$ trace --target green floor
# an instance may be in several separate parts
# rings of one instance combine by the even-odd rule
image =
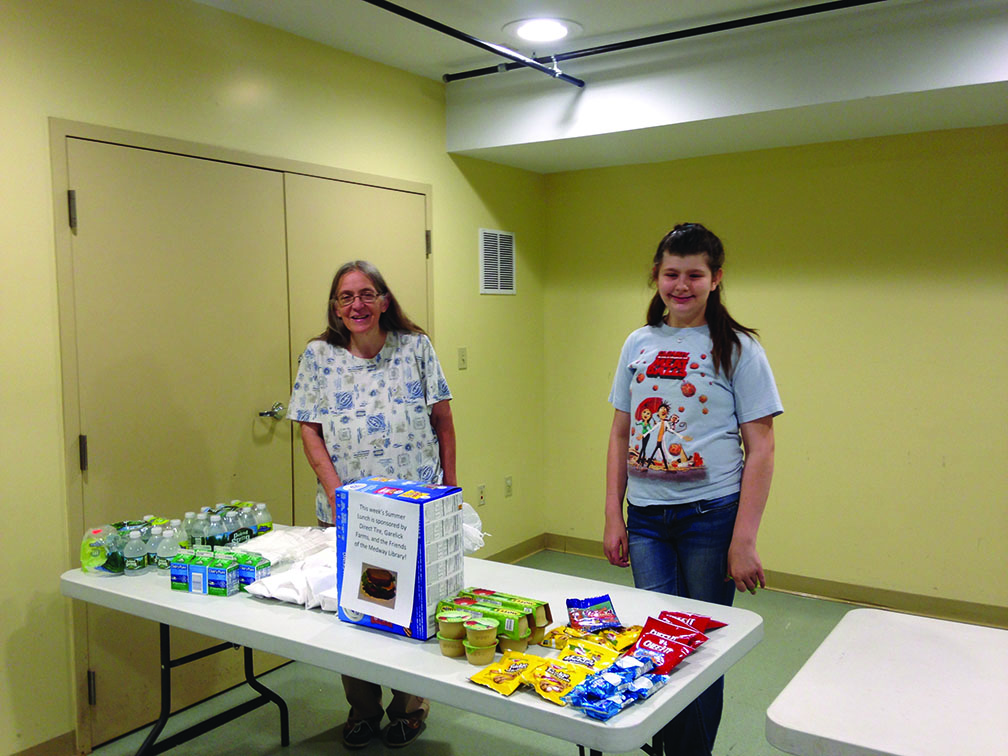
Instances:
[[[736,605],[756,612],[764,618],[764,641],[727,673],[724,717],[715,748],[715,756],[757,756],[782,754],[767,743],[764,732],[766,708],[850,607],[846,604],[760,590],[757,595],[737,594]],[[300,663],[291,663],[262,677],[264,682],[286,699],[290,711],[291,743],[288,748],[280,748],[277,711],[272,705],[263,707],[169,752],[181,756],[327,756],[344,752],[339,729],[348,711],[338,675]],[[577,756],[578,748],[569,743],[436,703],[432,705],[427,730],[407,752],[416,756],[438,756],[478,754],[527,756],[536,755]],[[630,573],[599,559],[543,551],[519,562],[522,566],[631,585]],[[172,717],[165,729],[165,736],[250,697],[244,686]],[[125,756],[136,752],[149,727],[94,750],[98,756]],[[387,751],[380,743],[375,742],[359,753]]]

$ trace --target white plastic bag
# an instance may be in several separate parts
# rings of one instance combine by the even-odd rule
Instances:
[[[463,502],[462,507],[462,516],[463,550],[464,554],[471,554],[484,546],[484,536],[488,536],[491,534],[482,532],[482,524],[481,519],[474,509],[470,504]]]

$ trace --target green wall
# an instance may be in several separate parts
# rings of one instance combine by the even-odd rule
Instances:
[[[786,408],[775,424],[777,448],[774,484],[758,542],[765,567],[774,571],[938,598],[1008,607],[1008,585],[995,577],[1004,571],[1008,522],[1003,467],[1008,453],[1004,383],[1008,361],[1004,331],[1008,318],[1008,128],[1003,126],[883,138],[562,174],[549,176],[549,253],[545,340],[547,352],[547,498],[557,506],[548,511],[546,527],[559,535],[600,540],[603,525],[604,457],[612,411],[606,401],[618,352],[627,333],[644,322],[649,265],[659,239],[676,221],[706,222],[726,243],[725,289],[728,308],[740,322],[760,329]]]

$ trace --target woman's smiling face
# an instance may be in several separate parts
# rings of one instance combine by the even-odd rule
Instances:
[[[338,283],[335,307],[337,314],[351,334],[366,334],[378,330],[380,316],[388,307],[387,297],[379,295],[372,281],[363,273],[357,270],[349,270]],[[338,304],[344,300],[350,300],[345,304]],[[364,299],[371,299],[370,303]]]
[[[705,311],[708,297],[713,290],[717,288],[722,276],[722,271],[712,274],[706,255],[702,254],[694,254],[681,257],[665,253],[656,271],[656,283],[658,293],[668,310],[666,321],[670,326],[682,328],[700,326],[706,324]]]

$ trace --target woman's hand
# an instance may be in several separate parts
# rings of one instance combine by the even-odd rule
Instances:
[[[740,592],[748,590],[752,594],[756,593],[757,587],[766,588],[765,578],[761,561],[754,544],[738,543],[734,538],[729,548],[727,559],[728,575],[726,579],[734,581],[736,588]]]
[[[630,434],[630,418],[629,413],[615,409],[607,451],[606,476],[605,524],[603,543],[605,555],[611,564],[622,567],[628,567],[629,561],[628,538],[623,513],[623,505],[627,483],[627,465],[626,460]]]
[[[757,586],[765,588],[765,580],[762,564],[756,549],[757,532],[767,502],[773,471],[775,449],[772,415],[739,425],[745,453],[745,461],[742,475],[739,506],[727,559],[728,580],[733,580],[738,591],[756,592]]]
[[[609,562],[613,565],[623,567],[629,566],[628,541],[625,524],[621,515],[619,518],[607,516],[604,533],[604,552]]]
[[[342,483],[333,465],[324,441],[323,430],[320,423],[300,422],[302,442],[307,459],[327,495],[330,509],[331,523],[335,523],[335,491]]]

